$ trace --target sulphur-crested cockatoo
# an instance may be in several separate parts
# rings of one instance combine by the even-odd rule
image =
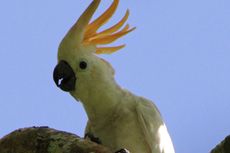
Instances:
[[[174,149],[171,140],[164,122],[156,106],[149,100],[139,96],[137,96],[119,86],[114,79],[114,70],[108,62],[96,55],[99,54],[110,54],[124,47],[124,45],[110,47],[101,45],[109,44],[121,37],[134,30],[136,28],[130,28],[128,24],[122,28],[129,15],[129,11],[128,10],[122,19],[115,25],[105,30],[98,32],[98,29],[109,20],[117,8],[119,0],[114,0],[110,7],[100,16],[90,23],[90,20],[100,3],[100,0],[94,0],[92,2],[65,36],[61,42],[58,51],[58,63],[54,70],[53,76],[56,84],[59,87],[63,90],[68,92],[77,100],[81,101],[88,116],[88,123],[86,129],[86,135],[93,137],[98,138],[103,145],[109,147],[112,151],[124,152],[128,150],[132,153],[174,153]]]

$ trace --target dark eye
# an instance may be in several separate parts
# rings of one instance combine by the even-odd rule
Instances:
[[[82,69],[83,70],[87,68],[87,63],[84,61],[80,61],[79,65],[80,69]]]

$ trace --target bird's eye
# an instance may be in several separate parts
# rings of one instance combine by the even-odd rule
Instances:
[[[79,65],[80,69],[85,70],[87,67],[87,62],[85,61],[80,61]]]

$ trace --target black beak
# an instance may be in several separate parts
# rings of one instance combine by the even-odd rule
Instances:
[[[65,91],[71,91],[75,90],[75,86],[76,80],[75,74],[73,70],[70,66],[66,61],[60,61],[56,67],[55,68],[53,73],[53,77],[54,81],[58,87]]]

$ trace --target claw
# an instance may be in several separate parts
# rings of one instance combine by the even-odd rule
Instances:
[[[92,142],[94,142],[98,144],[102,144],[101,140],[97,137],[96,137],[91,133],[86,133],[84,137],[85,139],[89,138]]]
[[[130,153],[127,149],[123,148],[124,149],[121,149],[115,152],[116,153]]]

